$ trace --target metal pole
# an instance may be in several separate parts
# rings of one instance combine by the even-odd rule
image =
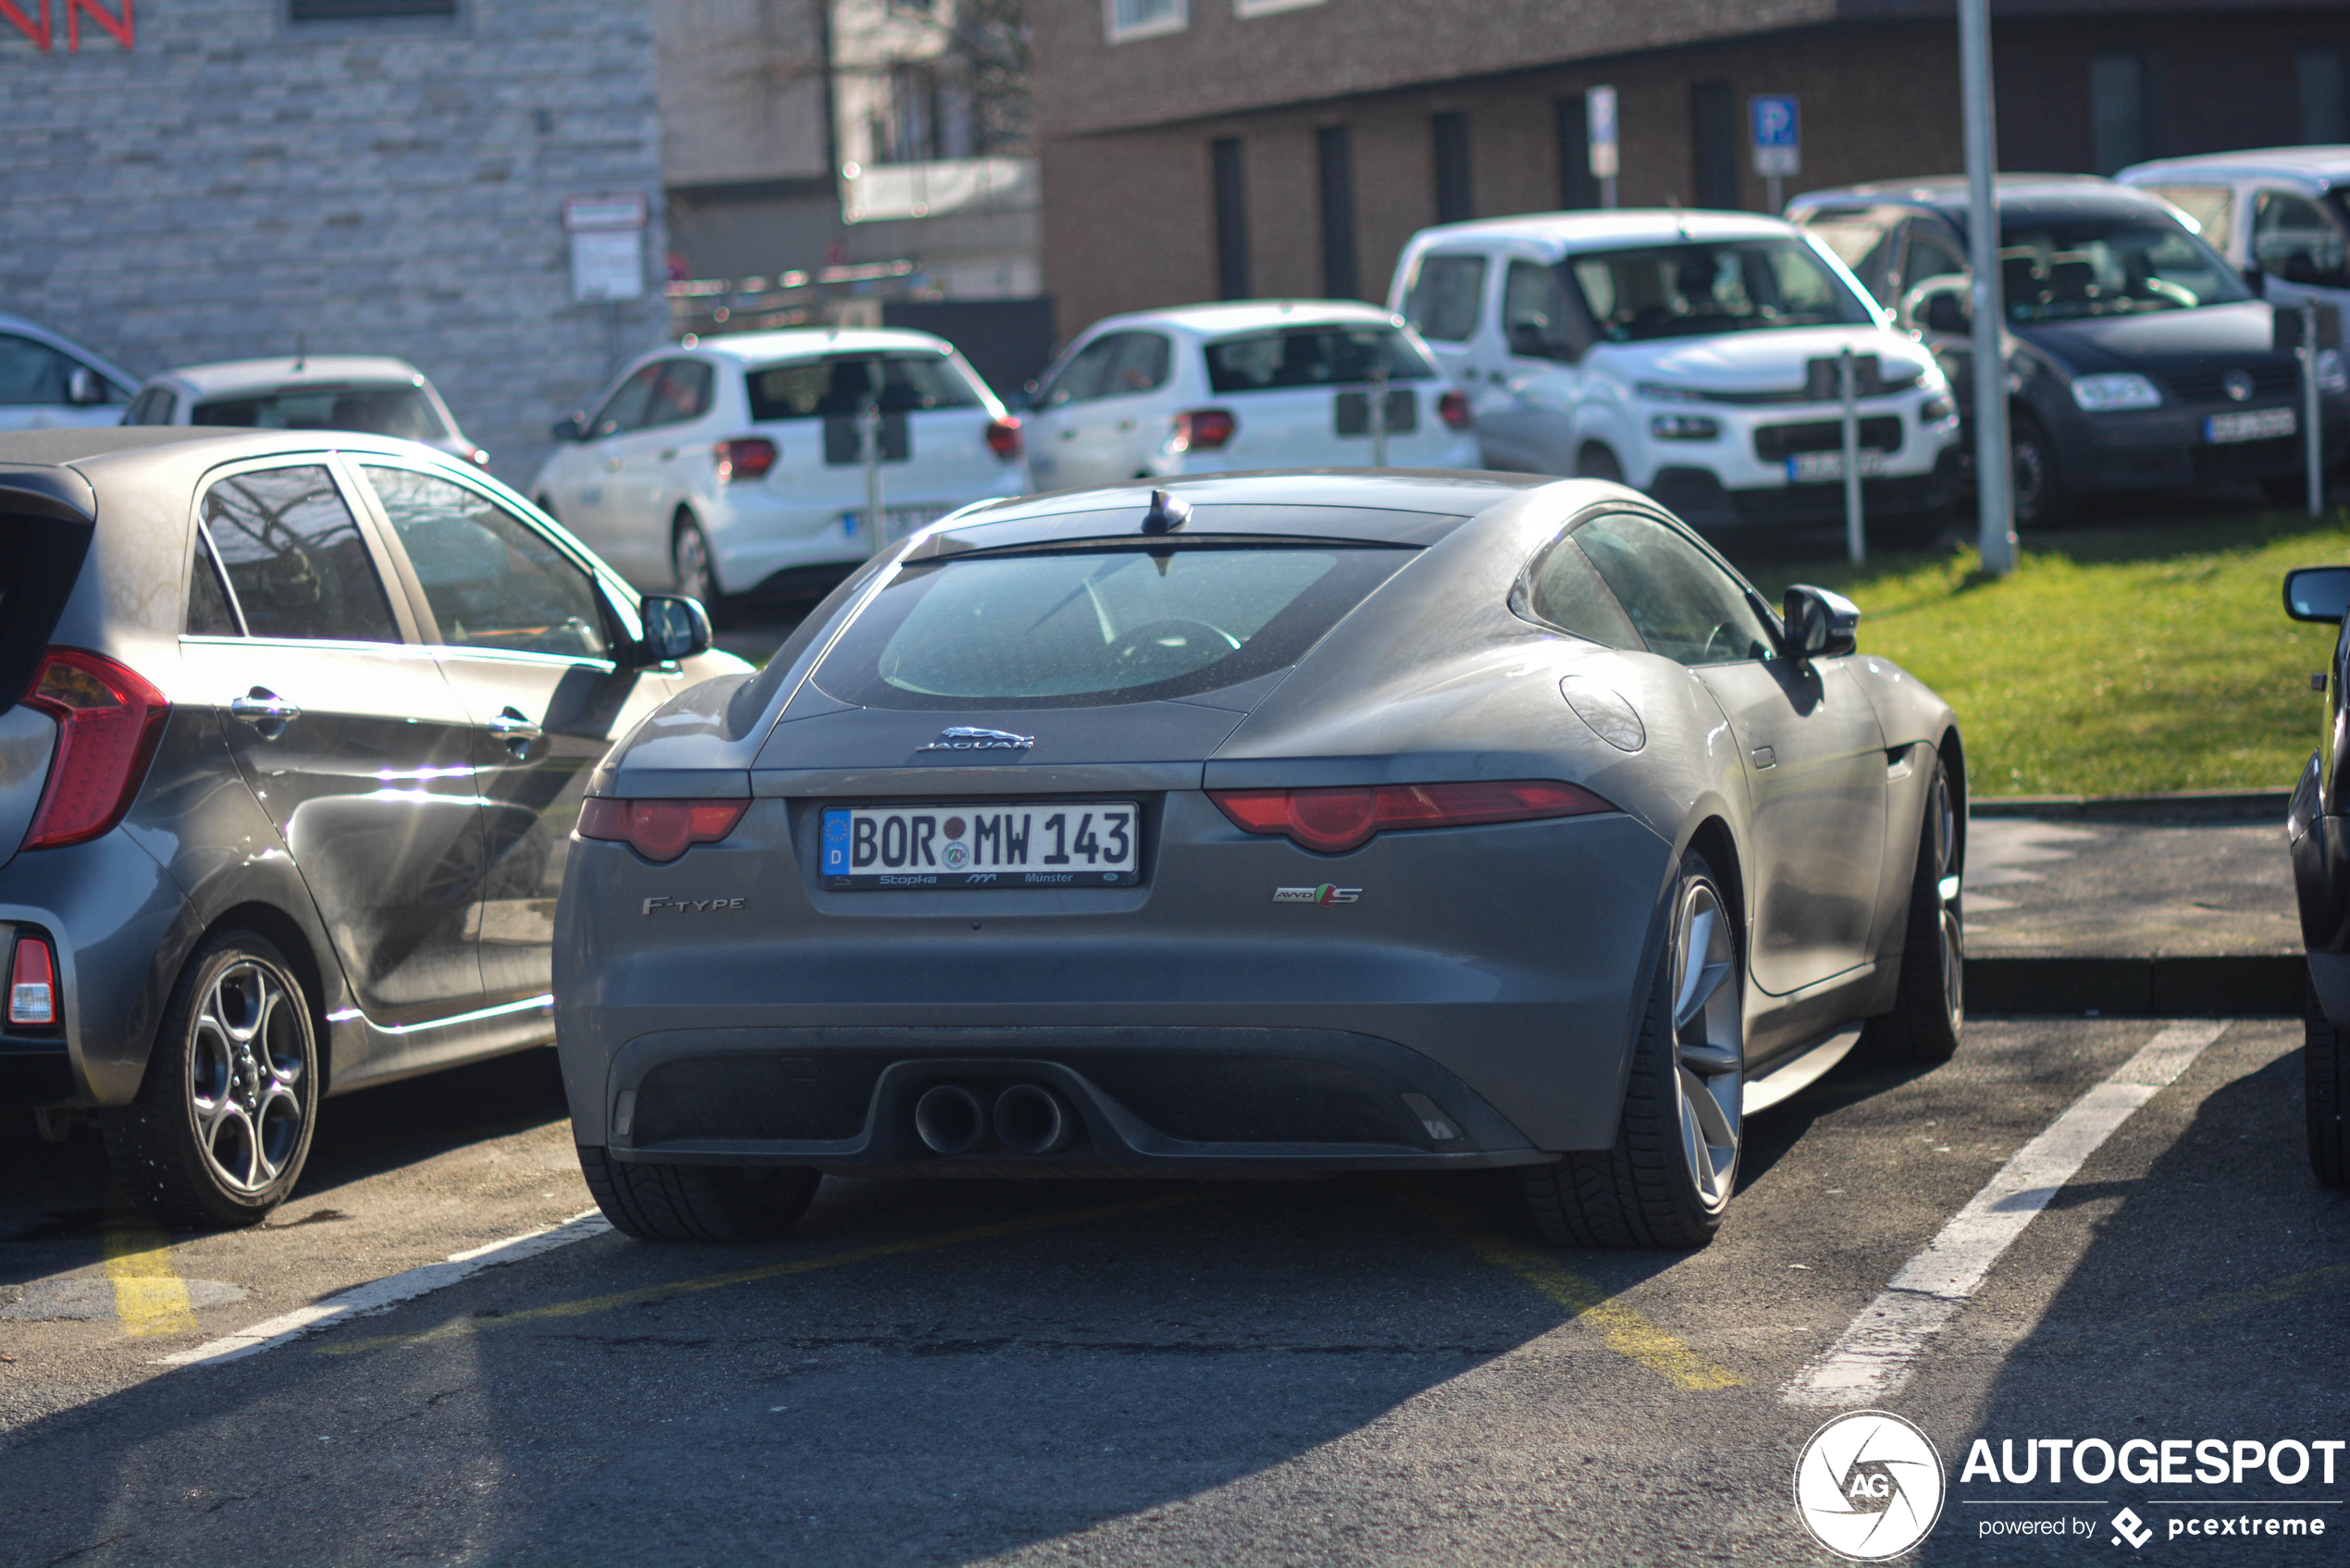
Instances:
[[[1838,372],[1842,404],[1841,427],[1848,557],[1856,565],[1865,561],[1861,477],[1860,461],[1856,360],[1849,344],[1838,352]]]
[[[860,443],[865,483],[868,555],[879,554],[885,542],[885,534],[881,468],[882,453],[882,423],[877,400],[870,394],[861,405],[859,414]]]
[[[2317,365],[2319,315],[2315,296],[2305,296],[2298,303],[2302,327],[2299,353],[2303,382],[2306,437],[2308,516],[2317,517],[2322,513],[2324,498],[2321,412]]]
[[[1368,416],[1373,455],[1373,466],[1382,468],[1388,465],[1386,408],[1388,375],[1387,367],[1382,363],[1372,370]]]
[[[1609,210],[1616,209],[1618,205],[1617,195],[1617,177],[1613,174],[1602,178],[1602,208]]]
[[[1768,211],[1771,216],[1777,216],[1782,215],[1784,206],[1783,192],[1783,176],[1775,172],[1766,177]]]
[[[2017,561],[2012,512],[2012,474],[2002,337],[2004,316],[1999,262],[1999,234],[1995,185],[1997,156],[1987,0],[1958,0],[1965,152],[1970,196],[1969,241],[1972,285],[1975,469],[1982,570],[1998,576],[2012,571]]]

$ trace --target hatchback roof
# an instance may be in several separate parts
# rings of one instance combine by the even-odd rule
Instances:
[[[923,351],[941,352],[952,347],[946,340],[926,332],[898,328],[830,327],[785,329],[702,337],[690,345],[677,345],[665,352],[686,347],[750,363],[831,353]]]
[[[288,356],[204,364],[172,368],[151,379],[174,381],[198,396],[315,384],[339,386],[357,382],[413,384],[422,374],[409,362],[387,356],[330,355],[327,356]]]
[[[1095,326],[1153,325],[1206,335],[1339,324],[1390,326],[1395,319],[1385,308],[1360,302],[1309,299],[1268,299],[1199,303],[1126,313],[1107,317]]]
[[[2312,145],[2233,151],[2154,160],[2124,168],[2117,178],[2124,181],[2151,180],[2203,174],[2285,177],[2324,185],[2350,184],[2350,145]]]
[[[1437,226],[1416,233],[1414,243],[1430,245],[1457,241],[1510,240],[1583,246],[1598,244],[1615,245],[1778,236],[1788,230],[1783,219],[1764,215],[1705,210],[1633,209],[1602,212],[1560,212],[1529,214]]]

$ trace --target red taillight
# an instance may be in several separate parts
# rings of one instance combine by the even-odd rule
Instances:
[[[10,984],[6,1018],[11,1025],[41,1027],[56,1023],[56,961],[48,943],[41,937],[27,934],[17,937],[10,967]]]
[[[1023,441],[1020,420],[1017,416],[1007,415],[992,419],[985,431],[986,443],[995,455],[1006,462],[1017,460],[1023,454]]]
[[[150,763],[170,706],[163,692],[118,661],[81,649],[52,648],[46,652],[22,700],[58,720],[58,734],[45,784],[21,848],[31,850],[72,845],[98,837],[115,827],[127,809]]]
[[[1173,417],[1173,429],[1169,447],[1169,452],[1209,451],[1222,449],[1237,431],[1237,418],[1225,410],[1209,409],[1179,414]]]
[[[648,858],[661,863],[674,860],[693,845],[718,842],[728,835],[748,809],[748,800],[628,800],[597,797],[583,801],[577,830],[581,838],[626,843]]]
[[[1464,392],[1456,389],[1444,392],[1439,399],[1438,411],[1443,422],[1453,430],[1467,430],[1472,425],[1472,416],[1468,396]]]
[[[780,457],[780,450],[773,441],[761,437],[721,441],[713,447],[713,455],[718,481],[723,484],[742,480],[756,480],[767,475]]]
[[[1611,811],[1615,808],[1592,793],[1573,784],[1549,781],[1514,781],[1210,792],[1210,797],[1236,825],[1250,833],[1284,834],[1305,847],[1330,854],[1354,849],[1382,831],[1506,822]]]

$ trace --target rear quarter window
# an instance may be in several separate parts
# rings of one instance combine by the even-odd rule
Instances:
[[[1182,696],[1234,685],[1292,664],[1343,616],[1412,557],[1411,549],[1345,546],[1119,546],[972,556],[921,562],[901,572],[853,623],[815,673],[816,685],[840,700],[873,707],[938,710],[1103,706]]]

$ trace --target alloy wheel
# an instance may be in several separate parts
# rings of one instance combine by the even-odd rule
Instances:
[[[1733,930],[1718,892],[1710,881],[1696,879],[1685,885],[1675,916],[1671,991],[1681,1142],[1700,1204],[1709,1213],[1719,1212],[1731,1196],[1739,1150],[1743,1064],[1743,1009]]]
[[[1954,1037],[1963,1024],[1963,934],[1957,816],[1947,778],[1937,774],[1929,810],[1929,830],[1932,835],[1932,866],[1936,899],[1936,953],[1942,999]]]
[[[679,592],[708,605],[716,599],[714,577],[706,537],[697,524],[686,522],[679,526],[673,547],[673,563]]]
[[[284,979],[255,959],[241,957],[223,969],[205,992],[193,1024],[189,1052],[190,1098],[199,1148],[214,1178],[231,1192],[251,1196],[271,1186],[303,1146],[305,1109],[300,1081],[306,1068],[299,1005]]]

